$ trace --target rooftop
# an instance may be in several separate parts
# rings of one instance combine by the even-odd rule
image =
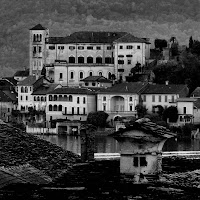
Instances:
[[[7,94],[12,92],[8,91],[1,91],[0,89],[0,102],[8,102],[17,101],[16,97],[16,93],[14,97],[14,95],[12,96],[11,94]]]
[[[137,94],[141,92],[148,84],[147,83],[137,82],[124,82],[126,83],[117,84],[112,87],[106,89],[102,89],[97,93],[117,93],[121,94],[128,93],[133,93]]]
[[[107,79],[108,78],[106,78],[102,76],[89,76],[85,78],[80,81],[89,82],[101,82],[108,83],[112,83],[112,81]]]
[[[17,71],[14,75],[14,77],[18,76],[19,77],[28,77],[29,75],[29,70],[20,70],[22,71]]]
[[[45,95],[50,92],[54,90],[59,84],[44,84],[42,85],[35,90],[32,94],[33,95]]]
[[[36,76],[28,76],[27,78],[19,82],[18,83],[19,86],[32,86],[38,79],[37,80]],[[40,77],[39,78],[39,79],[43,77],[42,76]]]
[[[46,28],[44,28],[41,24],[37,24],[37,25],[30,29],[28,30],[46,30]]]
[[[200,87],[197,87],[191,94],[191,96],[198,97],[200,97]]]

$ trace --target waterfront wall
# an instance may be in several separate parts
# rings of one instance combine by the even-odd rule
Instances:
[[[58,134],[57,129],[58,128],[39,128],[26,126],[26,132],[32,134]]]

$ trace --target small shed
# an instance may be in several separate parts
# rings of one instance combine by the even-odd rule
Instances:
[[[154,178],[159,178],[159,174],[162,170],[162,149],[164,144],[167,139],[176,136],[176,135],[169,130],[162,126],[160,126],[146,118],[144,118],[136,121],[131,125],[125,129],[121,129],[113,134],[111,135],[119,142],[120,148],[120,173],[127,175],[134,175],[135,181],[139,182],[141,177],[146,180]]]

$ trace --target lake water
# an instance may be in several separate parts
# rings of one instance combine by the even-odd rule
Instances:
[[[39,135],[40,138],[46,140],[59,146],[66,150],[71,151],[77,154],[80,154],[81,150],[80,136],[76,136],[52,135],[49,136],[45,135],[43,136]],[[175,140],[175,138],[171,138],[166,141],[164,147],[163,146],[163,151],[200,151],[200,140],[195,139]],[[98,136],[95,139],[95,153],[118,153],[120,150],[118,142],[113,138],[112,137]]]

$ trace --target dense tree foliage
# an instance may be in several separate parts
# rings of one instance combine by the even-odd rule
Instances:
[[[164,110],[163,115],[163,119],[164,121],[168,121],[169,119],[169,122],[176,122],[178,118],[178,111],[176,107],[175,106],[172,106],[168,107],[168,108]]]
[[[167,47],[167,41],[163,39],[155,39],[154,45],[155,43],[155,48],[158,48],[162,51],[164,47]]]
[[[150,37],[153,42],[155,38],[162,38],[168,40],[172,35],[176,36],[180,44],[188,44],[188,38],[192,35],[194,39],[198,39],[200,30],[200,25],[199,21],[200,13],[200,0],[167,0],[169,1],[163,0],[109,0],[111,1],[103,0],[26,0],[26,4],[23,0],[0,0],[0,17],[1,21],[0,26],[0,65],[1,69],[0,76],[5,76],[13,74],[17,70],[28,66],[29,27],[30,28],[39,23],[50,29],[50,36],[64,36],[73,32],[85,30],[126,31],[140,37]]]

